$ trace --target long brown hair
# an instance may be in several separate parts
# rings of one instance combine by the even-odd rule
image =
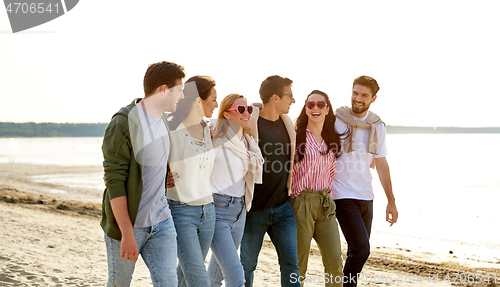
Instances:
[[[186,81],[186,83],[195,82],[199,95],[201,99],[206,100],[209,96],[212,88],[216,86],[216,82],[215,81],[212,77],[208,76],[193,76]]]
[[[191,109],[192,103],[199,97],[204,100],[206,100],[210,94],[211,89],[216,86],[216,82],[212,77],[208,76],[194,76],[186,81],[184,91],[184,99],[180,100],[177,107],[176,111],[169,115],[169,125],[170,129],[175,130],[179,125],[188,115]],[[200,123],[205,127],[205,122],[203,119]],[[192,81],[194,84],[189,85]]]
[[[233,93],[226,96],[221,102],[219,106],[217,121],[213,133],[213,140],[220,138],[225,137],[227,133],[229,125],[229,121],[224,116],[224,112],[227,112],[231,107],[235,101],[241,98],[247,101],[247,100],[244,96],[240,94]],[[248,127],[243,128],[243,132],[251,136],[250,130]]]
[[[328,149],[320,152],[323,156],[332,151],[337,159],[340,155],[341,151],[340,140],[340,135],[336,132],[335,127],[336,116],[335,115],[329,98],[327,94],[319,90],[313,90],[306,98],[303,108],[299,116],[295,122],[296,135],[297,157],[296,162],[300,162],[304,158],[306,149],[305,150],[306,142],[306,131],[308,122],[308,118],[306,114],[306,105],[308,100],[311,95],[316,94],[323,96],[327,104],[330,109],[328,114],[326,115],[321,134]]]

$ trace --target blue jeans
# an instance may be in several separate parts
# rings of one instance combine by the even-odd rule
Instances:
[[[213,240],[211,245],[212,255],[208,269],[212,287],[221,285],[223,279],[226,287],[237,287],[244,286],[245,281],[243,269],[237,250],[240,244],[243,234],[246,218],[246,211],[244,197],[235,197],[214,193],[214,202],[216,214],[215,232]]]
[[[275,208],[266,208],[263,210],[257,210],[248,212],[240,251],[241,260],[245,274],[245,286],[249,287],[253,286],[253,273],[256,268],[258,260],[258,256],[262,247],[265,233],[267,232],[276,249],[280,266],[281,276],[281,286],[300,286],[299,280],[290,280],[293,278],[298,278],[299,274],[297,250],[297,233],[295,216],[291,204],[287,202]]]
[[[339,200],[335,200],[338,221],[348,245],[347,256],[343,271],[344,275],[344,287],[349,286],[357,286],[356,277],[358,273],[361,273],[362,269],[370,254],[370,245],[369,241],[373,216],[373,200],[337,199]]]
[[[175,270],[177,262],[177,248],[176,233],[172,219],[172,217],[151,227],[143,228],[134,228],[134,234],[139,251],[150,272],[153,286],[177,286],[177,276]],[[134,262],[126,260],[120,256],[121,250],[121,241],[113,239],[105,235],[105,240],[107,252],[108,268],[108,279],[107,286],[130,286],[135,266]]]
[[[184,287],[199,287],[210,286],[210,279],[204,262],[213,238],[215,223],[215,211],[213,203],[198,206],[185,204],[178,201],[168,200],[177,233],[177,244],[179,264],[177,270],[179,286]]]

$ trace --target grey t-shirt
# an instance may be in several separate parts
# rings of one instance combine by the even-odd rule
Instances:
[[[139,102],[137,108],[140,119],[144,137],[144,146],[142,152],[142,162],[143,172],[142,176],[143,186],[142,195],[137,216],[134,227],[141,228],[149,227],[159,223],[171,217],[171,214],[165,194],[165,184],[167,168],[167,164],[170,148],[170,142],[167,129],[161,116],[157,118],[146,113]]]

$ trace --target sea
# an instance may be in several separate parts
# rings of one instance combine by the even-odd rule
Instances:
[[[384,220],[387,201],[375,170],[372,171],[375,196],[373,225],[371,239],[372,249],[380,252],[395,253],[418,260],[441,262],[454,262],[472,267],[500,269],[500,134],[387,134],[388,158],[391,173],[393,189],[399,213],[398,222],[392,226]],[[102,178],[102,156],[101,149],[102,137],[89,137],[85,138],[0,138],[0,165],[23,164],[44,167],[96,167],[95,172],[38,174],[32,176],[31,181],[52,184],[57,188],[51,188],[48,192],[64,194],[65,188],[75,190],[95,190],[84,195],[89,201],[100,202],[104,184]]]

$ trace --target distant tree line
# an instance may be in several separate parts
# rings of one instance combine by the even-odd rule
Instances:
[[[0,125],[0,137],[94,137],[103,136],[107,123],[88,124],[78,123],[79,124],[63,123],[35,123],[31,122],[25,123],[16,123],[2,122]]]
[[[72,123],[35,123],[31,122],[25,123],[14,123],[4,122],[0,124],[0,137],[99,137],[103,136],[107,123],[88,124],[84,123],[70,124]],[[420,127],[398,126],[387,126],[387,134],[432,134],[455,133],[500,133],[500,127],[465,128],[459,127]]]

